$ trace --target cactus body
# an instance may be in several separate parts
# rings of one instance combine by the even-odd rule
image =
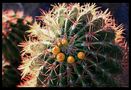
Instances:
[[[39,17],[43,22],[42,26],[36,22],[32,25],[30,31],[29,29],[30,36],[29,38],[33,37],[37,37],[37,39],[30,39],[29,41],[21,43],[20,46],[23,47],[23,54],[22,52],[23,59],[23,63],[18,69],[22,71],[22,78],[25,79],[29,76],[35,78],[28,78],[28,80],[24,82],[26,84],[21,84],[18,86],[24,86],[45,87],[94,87],[115,86],[119,85],[114,77],[121,72],[121,65],[120,61],[122,60],[124,54],[122,49],[117,41],[121,40],[123,38],[122,34],[124,29],[121,25],[116,25],[108,9],[104,12],[99,10],[100,7],[98,7],[94,4],[86,4],[82,5],[74,3],[70,4],[64,4],[54,5],[52,10],[47,13],[43,12],[43,15]],[[51,53],[54,46],[58,46],[60,50],[55,49],[57,53]],[[65,56],[63,59],[63,55],[60,56],[61,60],[59,61],[57,56],[59,52],[63,53]],[[32,79],[35,80],[33,83],[29,83]]]
[[[5,59],[10,65],[1,67],[6,69],[2,72],[5,73],[2,77],[2,81],[3,87],[15,87],[20,80],[20,73],[17,69],[19,64],[20,64],[21,59],[20,52],[20,47],[16,46],[25,39],[23,35],[28,28],[29,30],[29,26],[26,24],[30,24],[32,20],[31,19],[32,17],[29,18],[29,16],[25,17],[23,15],[23,11],[19,11],[15,12],[12,10],[6,10],[2,11],[2,58],[4,55],[4,59],[2,59],[2,62],[4,62]],[[4,63],[2,63],[3,66]]]
[[[19,51],[20,51],[18,46],[17,46],[20,42],[24,40],[24,38],[23,34],[25,34],[25,31],[29,29],[29,25],[28,27],[27,23],[29,24],[28,20],[25,18],[28,18],[23,16],[23,11],[19,11],[15,12],[12,10],[6,10],[2,12],[2,26],[3,24],[2,29],[2,54],[4,54],[5,58],[8,60],[10,60],[9,63],[14,64],[18,64],[18,60],[15,59],[20,59],[20,55]]]

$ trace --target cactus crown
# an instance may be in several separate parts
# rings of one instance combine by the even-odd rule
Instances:
[[[20,44],[19,46],[23,47],[22,54],[23,63],[18,69],[22,71],[22,79],[29,79],[18,86],[22,86],[55,87],[70,87],[81,86],[85,87],[100,86],[114,86],[118,83],[114,79],[114,75],[119,72],[121,68],[120,65],[120,61],[122,58],[122,50],[117,41],[123,38],[122,34],[124,29],[122,25],[117,26],[108,9],[104,12],[98,9],[101,7],[97,7],[96,4],[87,4],[81,5],[78,3],[67,4],[63,3],[63,4],[54,5],[52,11],[46,12],[42,11],[42,16],[38,16],[42,23],[37,23],[37,20],[31,27],[30,25],[30,30],[26,31],[30,34],[29,40]]]

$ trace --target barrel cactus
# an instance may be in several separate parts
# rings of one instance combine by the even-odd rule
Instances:
[[[2,71],[3,69],[2,74],[3,72],[2,77],[2,83],[3,87],[15,87],[18,82],[19,84],[20,78],[20,73],[17,69],[20,63],[21,59],[20,52],[19,54],[20,50],[20,49],[21,48],[16,45],[18,44],[24,40],[24,36],[23,35],[28,28],[29,30],[29,26],[27,25],[31,24],[32,20],[32,17],[30,16],[24,16],[24,12],[22,11],[16,11],[16,12],[13,10],[3,10],[2,13]],[[6,64],[8,61],[8,65]]]
[[[2,54],[4,54],[5,58],[10,61],[8,62],[14,64],[18,63],[18,60],[15,59],[20,59],[19,48],[17,45],[18,44],[23,40],[24,40],[24,38],[23,34],[25,34],[25,30],[29,29],[29,28],[28,24],[31,23],[32,19],[32,17],[28,16],[26,16],[25,18],[24,13],[23,11],[16,11],[16,12],[13,10],[3,10],[2,13]]]
[[[71,3],[69,4],[63,3],[61,4],[53,5],[53,9],[48,12],[41,10],[42,16],[37,17],[37,19],[27,32],[29,33],[29,40],[21,43],[18,45],[23,48],[21,54],[22,59],[22,63],[18,68],[22,73],[22,78],[23,82],[21,82],[17,87],[104,87],[109,86],[111,87],[116,86],[120,86],[119,81],[115,77],[121,73],[126,68],[128,64],[128,46],[126,43],[125,39],[122,34],[124,29],[122,25],[116,25],[115,20],[108,9],[104,11],[104,12],[100,10],[100,7],[97,7],[96,4],[84,4],[80,5],[79,3]],[[122,65],[124,62],[124,66]]]

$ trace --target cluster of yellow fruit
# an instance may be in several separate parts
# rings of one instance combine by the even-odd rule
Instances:
[[[57,40],[57,45],[52,48],[52,53],[55,55],[58,62],[63,62],[65,59],[65,54],[61,52],[60,53],[60,49],[59,46],[63,45],[67,45],[68,43],[67,39],[64,38],[62,39],[58,41]],[[85,57],[85,53],[83,52],[78,52],[77,57],[81,60],[83,60]],[[70,55],[70,56],[67,57],[67,62],[70,63],[74,63],[75,62],[75,58],[74,57]]]

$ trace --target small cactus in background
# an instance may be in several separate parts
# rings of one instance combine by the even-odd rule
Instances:
[[[23,34],[25,34],[25,31],[29,29],[29,26],[27,25],[31,24],[32,20],[32,17],[30,16],[24,16],[24,12],[22,11],[18,11],[16,12],[12,10],[3,10],[2,13],[2,58],[4,57],[4,59],[2,59],[2,62],[3,62],[2,65],[3,67],[1,68],[5,67],[5,70],[1,72],[6,74],[2,74],[2,81],[3,87],[15,87],[18,82],[19,84],[20,77],[20,73],[17,69],[20,63],[21,59],[20,52],[19,54],[20,50],[20,47],[16,46],[25,39],[24,38]],[[5,60],[9,63],[9,65],[3,66],[3,64],[5,63]]]
[[[88,4],[80,5],[79,3],[75,3],[67,4],[63,3],[63,4],[54,5],[52,11],[46,12],[42,11],[42,15],[37,18],[43,22],[38,24],[36,20],[32,26],[31,24],[30,30],[26,31],[29,33],[29,41],[23,42],[18,46],[23,47],[21,57],[22,55],[22,63],[18,69],[22,71],[22,78],[23,82],[21,82],[17,87],[81,87],[102,87],[109,86],[111,87],[116,86],[120,86],[118,81],[114,78],[126,67],[122,67],[122,63],[125,63],[125,56],[128,62],[128,47],[126,43],[125,39],[122,34],[123,34],[124,29],[122,25],[116,25],[115,21],[112,16],[108,10],[104,11],[98,10],[101,8],[96,6],[96,4]]]
[[[15,58],[16,59],[20,59],[19,48],[17,45],[18,44],[23,40],[24,40],[24,38],[23,34],[26,34],[24,33],[26,29],[27,31],[29,28],[28,23],[29,25],[32,21],[32,17],[28,16],[24,17],[24,12],[22,11],[18,11],[16,12],[12,10],[3,10],[2,15],[2,55],[3,53],[6,59],[7,57],[7,60],[11,60],[8,62],[13,64],[16,63],[16,62]],[[18,60],[17,60],[17,64],[18,64]]]

